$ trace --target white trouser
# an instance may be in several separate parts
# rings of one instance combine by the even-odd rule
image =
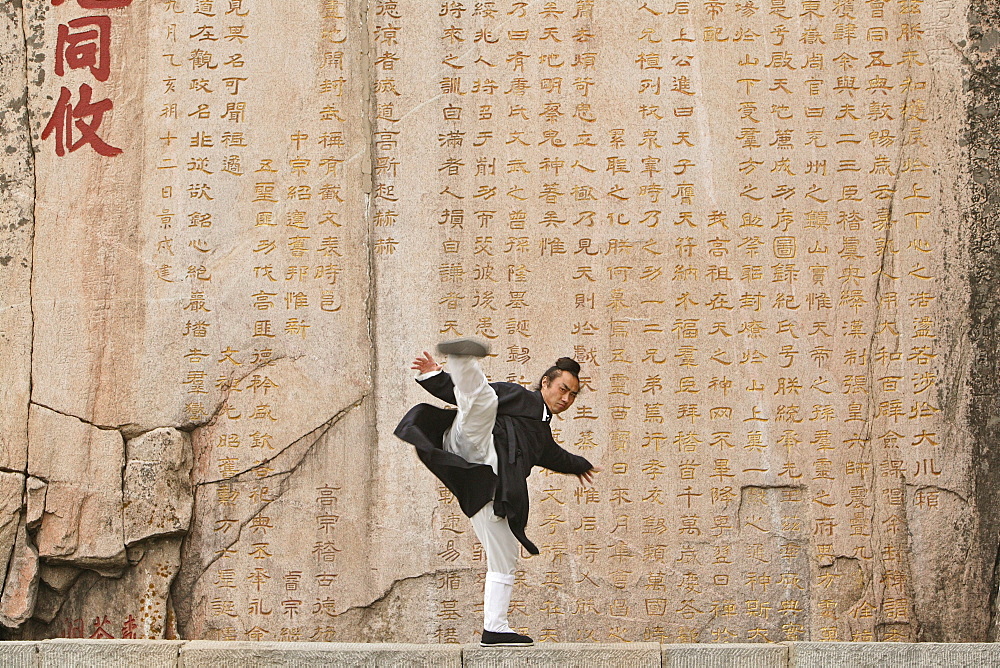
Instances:
[[[493,441],[492,432],[496,418],[498,400],[495,390],[491,387],[476,358],[465,356],[449,355],[447,365],[454,384],[458,413],[452,426],[444,435],[444,448],[473,463],[488,464],[497,472],[497,456]],[[496,632],[510,632],[507,617],[520,545],[512,533],[506,518],[499,518],[494,515],[492,500],[470,519],[476,534],[487,556],[487,571],[484,592],[484,630]]]
[[[468,356],[449,355],[447,366],[454,385],[458,412],[453,424],[444,435],[443,444],[445,450],[457,454],[467,461],[474,463],[489,464],[497,473],[497,458],[492,434],[497,412],[498,400],[495,390],[491,387],[476,358]]]

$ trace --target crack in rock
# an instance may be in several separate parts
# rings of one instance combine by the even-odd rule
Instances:
[[[271,504],[278,500],[288,489],[290,480],[312,451],[315,446],[329,430],[363,402],[370,395],[366,393],[341,410],[314,430],[294,441],[266,461],[242,472],[230,478],[196,483],[196,487],[234,481],[273,461],[282,454],[308,439],[313,439],[291,467],[282,472],[270,474],[263,478],[273,478],[282,477],[278,484],[278,492],[273,498],[260,503],[251,512],[247,513],[246,519],[239,523],[234,539],[222,549],[216,551],[212,559],[201,568],[201,572],[195,579],[199,579],[229,550],[240,541],[243,531],[251,520]]]
[[[304,435],[292,441],[287,445],[283,447],[270,457],[251,467],[228,477],[197,482],[195,486],[201,486],[233,481],[237,481],[241,478],[262,468],[270,468],[270,464],[303,441],[314,436],[315,440],[313,445],[332,427],[340,421],[349,413],[360,405],[370,394],[365,393],[354,402],[342,409],[329,419]],[[291,469],[258,477],[261,479],[265,479],[291,473],[295,470],[311,449],[312,444]]]
[[[122,427],[116,426],[98,424],[77,415],[57,409],[48,405],[32,400],[28,404],[45,409],[54,413],[75,419],[83,423],[102,431],[122,431]]]
[[[385,601],[394,591],[399,586],[407,582],[414,581],[430,577],[447,574],[478,573],[482,569],[476,568],[469,567],[457,569],[437,569],[413,575],[393,579],[386,587],[384,591],[369,602],[348,607],[342,612],[335,615],[338,617],[354,612],[369,612],[371,608]]]
[[[233,388],[241,383],[248,377],[263,368],[274,365],[281,360],[287,359],[294,362],[302,358],[304,354],[294,356],[280,355],[260,362],[251,367],[241,376],[236,378],[225,390],[217,405],[204,419],[185,423],[176,427],[178,430],[190,432],[203,427],[213,424],[227,406]]]

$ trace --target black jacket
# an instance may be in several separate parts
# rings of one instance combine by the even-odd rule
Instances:
[[[538,548],[525,536],[529,507],[527,478],[532,468],[537,465],[559,473],[580,474],[593,468],[587,459],[567,452],[553,440],[549,423],[543,420],[543,400],[540,393],[528,390],[515,383],[490,383],[498,395],[498,409],[493,434],[498,460],[498,475],[489,465],[473,463],[443,449],[443,436],[454,420],[456,410],[439,408],[426,404],[418,404],[403,417],[394,432],[397,437],[415,446],[420,459],[445,485],[456,497],[464,513],[471,518],[492,499],[495,515],[507,518],[512,533],[531,554],[539,554]],[[442,372],[419,382],[425,390],[445,402],[455,405],[454,386],[449,374]]]

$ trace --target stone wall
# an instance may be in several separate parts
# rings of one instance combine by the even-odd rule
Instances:
[[[0,488],[0,620],[9,638],[146,638],[279,641],[465,642],[477,631],[485,557],[453,499],[390,433],[408,406],[427,398],[411,380],[409,359],[442,338],[474,334],[494,345],[485,367],[491,378],[531,384],[556,357],[570,354],[583,364],[583,393],[553,427],[558,442],[606,468],[591,487],[544,472],[532,476],[531,535],[543,553],[521,561],[511,623],[543,640],[566,642],[984,641],[994,633],[998,534],[995,431],[996,335],[997,8],[979,0],[830,0],[458,2],[323,0],[12,0],[0,11],[0,338]]]

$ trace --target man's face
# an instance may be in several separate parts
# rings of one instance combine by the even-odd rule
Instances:
[[[552,414],[559,414],[569,408],[574,402],[579,392],[579,380],[567,371],[561,371],[559,376],[550,382],[544,377],[541,384],[541,393],[544,401]]]

